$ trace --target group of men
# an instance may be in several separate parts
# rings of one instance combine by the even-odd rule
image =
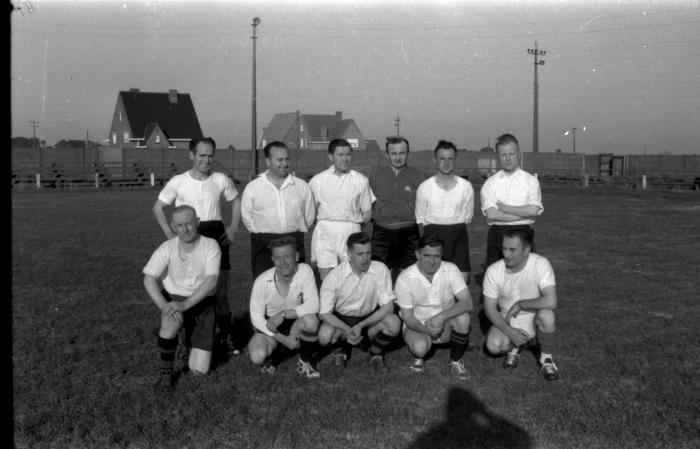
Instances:
[[[384,353],[400,333],[414,359],[409,368],[420,373],[434,344],[450,348],[449,370],[458,379],[468,378],[462,358],[469,345],[470,317],[473,303],[468,286],[471,272],[468,227],[473,217],[474,191],[469,181],[455,174],[456,145],[441,139],[434,150],[436,174],[428,178],[420,171],[408,166],[409,140],[399,136],[386,138],[387,165],[365,176],[351,168],[352,146],[341,138],[328,143],[329,168],[312,177],[308,183],[290,173],[288,146],[281,142],[271,142],[263,148],[267,170],[248,183],[240,198],[230,178],[214,170],[215,142],[209,138],[192,140],[190,146],[191,170],[173,177],[162,190],[152,210],[168,240],[157,249],[143,271],[146,291],[161,311],[161,324],[157,341],[161,363],[157,389],[173,389],[177,373],[174,366],[180,328],[184,330],[181,345],[190,349],[187,366],[194,375],[208,372],[216,343],[232,356],[240,352],[231,339],[231,315],[228,300],[229,247],[241,220],[250,233],[251,265],[254,282],[250,298],[250,317],[255,333],[247,345],[248,358],[264,373],[275,373],[281,348],[298,351],[297,371],[309,378],[320,377],[316,362],[324,355],[331,354],[336,367],[345,367],[355,345],[367,349],[369,365],[377,371],[387,371]],[[516,137],[504,133],[495,144],[502,169],[488,178],[481,189],[481,209],[489,225],[482,295],[484,312],[492,323],[484,347],[493,354],[506,353],[504,368],[516,368],[521,350],[528,345],[539,348],[541,372],[548,381],[559,378],[552,356],[557,301],[553,271],[546,258],[534,253],[533,219],[543,212],[539,183],[535,177],[520,168],[520,152]],[[223,225],[220,199],[232,202],[230,226]],[[305,233],[313,226],[309,264],[305,263]],[[170,223],[163,209],[175,205]],[[364,231],[371,222],[371,236]]]

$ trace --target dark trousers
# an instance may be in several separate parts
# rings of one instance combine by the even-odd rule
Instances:
[[[533,238],[533,244],[530,252],[536,252],[534,240],[534,228],[530,225],[524,224],[526,225],[490,225],[487,236],[487,248],[486,259],[484,265],[484,271],[493,263],[503,258],[502,248],[503,242],[503,238],[505,231],[513,229],[525,229],[530,231]]]
[[[403,269],[416,262],[415,252],[419,235],[418,229],[417,225],[407,227],[393,230],[385,228],[375,223],[373,226],[372,239],[372,258],[382,262],[392,271]]]
[[[271,256],[271,252],[268,247],[269,242],[276,239],[284,237],[292,237],[296,238],[297,250],[299,253],[299,262],[305,262],[304,232],[294,232],[281,234],[269,233],[250,233],[251,243],[251,258],[253,279],[256,279],[261,273],[274,266]]]

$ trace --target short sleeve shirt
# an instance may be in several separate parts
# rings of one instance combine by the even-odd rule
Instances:
[[[222,194],[226,201],[232,201],[238,194],[231,179],[222,173],[216,171],[204,180],[198,180],[192,177],[188,171],[174,176],[169,180],[159,194],[158,199],[162,202],[169,205],[174,203],[176,207],[184,204],[193,207],[201,221],[222,221],[220,201]]]
[[[354,170],[340,175],[335,175],[335,166],[331,167],[316,175],[310,180],[309,184],[318,207],[316,220],[347,221],[359,224],[363,222],[362,213],[371,210],[375,197],[371,190],[367,177]]]
[[[389,270],[384,264],[378,261],[372,261],[367,272],[356,275],[347,260],[333,269],[323,281],[320,294],[320,314],[330,313],[334,311],[342,315],[351,316],[362,316],[372,313],[378,306],[382,306],[391,302],[395,299]]]
[[[523,269],[516,273],[509,273],[502,259],[488,267],[483,282],[483,296],[491,298],[497,298],[498,304],[502,310],[507,311],[516,301],[524,299],[532,299],[540,296],[541,291],[546,287],[555,285],[555,277],[551,265],[547,259],[535,253],[530,253]]]
[[[470,182],[458,176],[454,176],[457,182],[451,190],[445,190],[438,185],[434,176],[420,184],[416,197],[416,223],[427,225],[429,224],[448,225],[463,223],[467,224],[471,222],[473,216],[474,200],[474,191]]]
[[[163,287],[170,294],[188,297],[193,294],[202,283],[206,277],[219,274],[221,253],[218,243],[213,239],[200,235],[197,245],[193,251],[185,256],[181,255],[179,249],[179,237],[175,237],[166,241],[160,245],[152,255],[148,263],[143,269],[143,274],[149,275],[159,279],[165,274],[163,281]]]
[[[509,174],[502,170],[499,171],[487,179],[483,185],[480,192],[481,206],[482,213],[486,216],[486,210],[492,208],[497,208],[497,202],[501,202],[512,206],[518,206],[533,205],[539,208],[539,214],[543,213],[543,208],[540,185],[538,179],[534,176],[519,168],[514,172]],[[515,225],[530,224],[534,223],[534,219],[525,219],[521,220],[508,222],[489,222],[490,225],[494,224],[499,225]]]
[[[454,306],[456,295],[468,287],[458,267],[453,263],[442,261],[440,266],[433,276],[431,283],[420,271],[416,262],[398,275],[395,286],[396,302],[401,308],[413,309],[414,317],[420,321],[425,321],[437,314]]]

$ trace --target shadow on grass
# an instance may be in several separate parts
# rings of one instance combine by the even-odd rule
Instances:
[[[490,412],[476,396],[463,388],[454,387],[449,390],[446,408],[446,420],[432,427],[418,437],[416,441],[408,447],[412,449],[440,449],[493,448],[527,449],[533,447],[533,441],[529,434],[522,428]]]

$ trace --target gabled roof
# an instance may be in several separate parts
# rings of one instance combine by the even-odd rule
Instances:
[[[157,123],[169,139],[194,138],[202,138],[203,135],[190,95],[186,93],[175,93],[178,102],[170,102],[171,93],[163,93],[132,91],[120,91],[119,95],[123,103],[127,119],[130,125],[133,138],[147,138],[147,125]]]
[[[356,125],[354,119],[340,119],[341,113],[339,112],[335,114],[300,114],[300,120],[304,127],[304,134],[307,135],[310,141],[323,141],[338,138],[344,134],[351,126]],[[274,115],[269,125],[264,128],[264,134],[267,141],[283,140],[294,127],[296,120],[296,113],[279,113]],[[327,139],[323,139],[322,132],[324,126],[327,131]]]

